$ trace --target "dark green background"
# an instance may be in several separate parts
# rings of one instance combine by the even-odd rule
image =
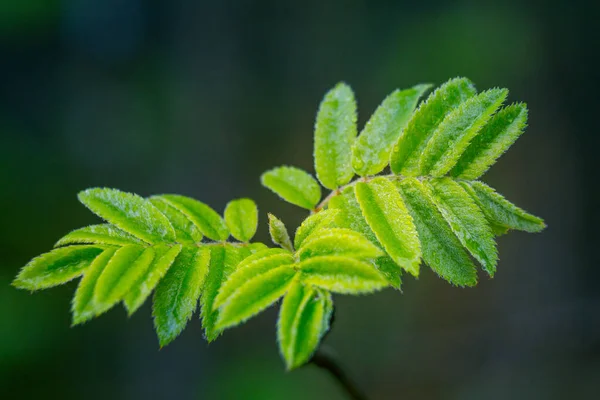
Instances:
[[[529,130],[484,179],[516,203],[545,218],[550,227],[541,234],[512,233],[499,239],[501,261],[495,280],[483,276],[477,289],[455,289],[424,268],[420,280],[405,279],[403,295],[391,290],[365,297],[336,297],[338,321],[327,340],[372,399],[594,399],[600,375],[600,310],[598,255],[598,67],[597,16],[590,1],[540,2],[503,1],[493,8],[478,1],[437,2],[283,1],[1,0],[0,5],[0,383],[0,399],[342,399],[340,392],[328,376],[311,366],[286,374],[275,344],[275,308],[206,346],[196,316],[179,339],[159,352],[147,303],[131,320],[120,307],[82,327],[70,328],[69,306],[76,283],[32,295],[8,286],[18,270],[32,257],[51,248],[55,240],[72,229],[98,221],[75,200],[77,191],[92,186],[109,186],[143,194],[174,192],[196,197],[221,210],[232,197],[255,197],[261,209],[260,240],[267,240],[266,211],[272,211],[294,228],[305,213],[280,201],[259,184],[260,173],[284,162],[312,170],[312,130],[317,105],[325,91],[341,79],[353,85],[359,104],[360,126],[389,91],[422,82],[440,83],[453,76],[468,76],[480,89],[497,86],[510,88],[510,101],[527,101],[530,111]]]

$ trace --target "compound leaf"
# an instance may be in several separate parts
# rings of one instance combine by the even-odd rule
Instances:
[[[20,289],[35,290],[44,289],[63,284],[83,274],[86,269],[99,254],[103,252],[103,248],[97,246],[79,245],[59,248],[43,254],[33,259],[24,267],[23,267],[14,281],[12,285]]]
[[[306,259],[299,264],[302,280],[306,284],[310,284],[336,293],[351,294],[355,294],[370,293],[382,289],[388,285],[385,278],[372,263],[358,260],[353,258],[337,256],[323,256]]]
[[[316,120],[314,140],[314,155],[317,177],[324,187],[332,190],[349,182],[354,174],[351,163],[351,148],[357,135],[356,118],[357,120],[356,102],[351,88],[343,83],[339,83],[326,94],[320,105]]]
[[[411,117],[419,99],[432,85],[426,84],[421,84],[402,91],[396,90],[387,96],[368,121],[352,148],[352,164],[355,172],[361,176],[374,175],[382,171],[388,164],[391,150]]]
[[[528,113],[526,105],[521,103],[508,106],[501,110],[491,118],[478,135],[474,138],[451,171],[450,175],[464,179],[473,180],[478,178],[486,172],[496,161],[518,138],[523,132],[526,126]]]
[[[154,296],[153,309],[154,322],[161,348],[175,339],[184,328],[196,309],[206,276],[210,260],[210,250],[205,247],[184,247],[173,263],[164,277],[157,286]]]
[[[476,181],[471,182],[461,182],[461,184],[469,193],[481,209],[490,223],[496,226],[534,233],[542,231],[546,226],[543,220],[528,213],[507,200],[493,189],[482,182]]]
[[[220,307],[215,329],[222,330],[240,324],[271,305],[284,295],[297,272],[290,265],[284,265],[270,270],[261,274],[256,275],[237,288],[229,298]]]
[[[329,255],[333,255],[358,258],[375,258],[383,255],[382,250],[359,233],[346,228],[328,228],[315,233],[307,240],[303,243],[302,247],[298,250],[297,254],[301,260],[313,257]]]
[[[450,112],[466,100],[475,95],[476,91],[472,83],[467,78],[454,78],[445,83],[433,92],[419,107],[415,112],[393,148],[390,158],[390,164],[392,172],[409,176],[416,176],[420,174],[419,159],[429,140],[438,126]]]
[[[282,221],[280,220],[272,214],[268,213],[269,225],[269,232],[273,243],[278,245],[285,249],[293,252],[294,250],[293,246],[290,239],[287,229]]]
[[[482,127],[505,100],[508,93],[507,89],[492,89],[483,92],[467,100],[451,112],[440,124],[429,140],[420,159],[420,174],[437,177],[444,176],[456,163],[471,141],[479,132]]]
[[[146,269],[138,278],[124,298],[124,305],[129,315],[131,315],[142,305],[159,282],[164,276],[182,250],[183,246],[179,244],[173,246],[163,245],[159,245],[153,246],[154,254],[153,259]]]
[[[176,240],[175,232],[168,219],[149,201],[137,195],[108,188],[92,188],[79,193],[78,197],[81,202],[94,213],[108,222],[148,243],[154,243],[167,241],[172,242]]]
[[[123,299],[126,294],[142,275],[151,263],[155,255],[153,248],[146,248],[136,245],[128,245],[118,249],[106,266],[97,281],[94,291],[93,300],[96,305],[97,314],[104,312]]]
[[[427,187],[414,178],[407,178],[399,184],[400,189],[406,204],[412,216],[420,238],[424,261],[440,276],[452,284],[460,286],[474,286],[477,282],[476,270],[472,262],[448,224],[438,210]]]
[[[463,246],[470,252],[472,256],[480,262],[483,268],[490,276],[494,275],[498,258],[497,251],[492,231],[485,217],[475,202],[460,184],[449,178],[443,178],[430,181],[430,186],[434,195],[433,199],[441,213],[452,229]]]
[[[294,243],[295,248],[300,248],[305,240],[306,240],[313,234],[325,228],[332,227],[335,223],[335,219],[340,210],[334,209],[328,209],[326,210],[322,210],[311,215],[304,220],[295,232]]]
[[[261,183],[283,199],[288,202],[303,208],[311,210],[315,208],[321,197],[321,188],[315,179],[308,173],[298,168],[286,166],[282,166],[265,172],[261,177]]]
[[[229,236],[229,232],[223,218],[214,210],[206,204],[194,199],[185,196],[169,194],[165,195],[156,196],[181,212],[194,224],[203,235],[215,241],[225,241]]]
[[[98,280],[104,270],[118,249],[114,246],[106,249],[98,256],[94,260],[86,271],[78,286],[72,303],[73,325],[77,325],[86,321],[94,317],[100,309],[94,302],[94,291]]]
[[[159,196],[152,196],[149,200],[153,205],[165,215],[170,222],[174,229],[176,234],[176,240],[181,243],[196,243],[202,241],[203,237],[202,233],[190,219],[183,213],[171,205],[163,198]]]
[[[241,286],[254,277],[265,273],[273,269],[286,265],[290,265],[294,264],[294,257],[289,252],[282,249],[267,249],[253,254],[246,258],[237,266],[235,270],[222,285],[217,296],[214,300],[213,309],[220,307],[229,300]]]
[[[227,205],[224,212],[224,219],[233,237],[242,242],[247,242],[252,239],[256,232],[258,223],[258,210],[254,201],[247,198],[232,200]]]
[[[379,177],[367,182],[359,182],[355,187],[356,196],[362,212],[367,222],[388,254],[396,263],[414,276],[418,277],[421,251],[417,232],[410,215],[396,187],[387,178]]]
[[[279,315],[277,327],[277,333],[280,351],[285,361],[288,370],[294,369],[307,362],[312,356],[324,334],[328,331],[333,305],[330,294],[321,290],[305,286],[296,280],[290,287],[283,300]]]
[[[110,224],[99,224],[89,226],[72,231],[59,240],[55,246],[62,246],[66,245],[87,243],[94,244],[104,244],[121,246],[131,244],[142,244],[145,243],[126,232]]]

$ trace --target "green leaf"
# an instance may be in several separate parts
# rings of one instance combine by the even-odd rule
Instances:
[[[143,244],[144,242],[110,224],[100,224],[98,225],[92,225],[72,231],[58,241],[55,246],[60,246],[85,243],[114,245],[121,246],[131,244]]]
[[[483,268],[491,277],[495,274],[498,257],[494,237],[488,222],[478,206],[460,184],[449,178],[442,178],[429,181],[434,194],[433,199],[441,213],[463,246],[470,252],[472,256],[480,262]]]
[[[341,211],[336,215],[335,222],[336,226],[353,230],[359,233],[378,246],[382,247],[374,233],[363,216],[360,206],[355,195],[354,187],[346,187],[341,193],[332,197],[329,203],[329,209]]]
[[[225,221],[233,237],[242,242],[249,242],[255,234],[257,229],[258,219],[258,210],[255,201],[245,198],[230,201],[227,205],[224,214]]]
[[[240,324],[271,305],[284,295],[297,272],[290,265],[275,268],[259,275],[254,276],[248,280],[233,293],[219,309],[219,315],[216,324],[216,329],[221,330]]]
[[[290,287],[282,302],[277,325],[278,329],[277,333],[280,351],[285,360],[287,369],[290,370],[300,366],[310,360],[324,334],[329,330],[329,322],[333,308],[331,297],[327,292],[303,285],[299,282],[295,281]]]
[[[300,169],[294,167],[282,166],[265,172],[261,177],[261,183],[283,199],[292,204],[311,210],[315,208],[321,197],[321,189],[318,183],[311,175]]]
[[[386,178],[380,177],[367,182],[359,182],[355,187],[356,196],[362,212],[367,222],[388,254],[397,264],[416,277],[418,277],[421,251],[416,229],[403,201],[396,187]]]
[[[181,243],[197,243],[202,241],[203,237],[202,233],[190,219],[183,213],[176,208],[169,204],[166,200],[159,196],[154,196],[149,199],[151,203],[167,217],[175,231],[177,241]]]
[[[98,280],[104,270],[118,249],[114,247],[105,249],[99,256],[97,256],[86,271],[81,281],[80,281],[73,300],[72,306],[73,320],[72,325],[78,325],[94,317],[100,309],[94,302],[94,291]]]
[[[300,263],[299,267],[302,272],[302,281],[306,284],[310,284],[336,293],[351,294],[357,294],[370,293],[382,289],[388,285],[385,278],[372,263],[358,260],[353,258],[336,256],[322,256],[308,259]]]
[[[94,213],[119,228],[149,243],[168,242],[175,242],[175,232],[168,219],[147,200],[137,195],[120,191],[115,189],[101,188],[92,188],[79,193],[78,197],[80,201]]]
[[[130,316],[143,304],[159,282],[165,275],[181,251],[183,246],[179,244],[174,246],[162,245],[153,246],[154,253],[154,258],[143,273],[131,287],[129,292],[125,295],[124,300],[125,307]]]
[[[289,252],[282,249],[268,249],[251,255],[243,260],[223,284],[220,289],[218,294],[214,300],[213,309],[221,307],[225,303],[232,297],[239,288],[254,277],[265,273],[271,270],[282,266],[295,264],[294,257]]]
[[[518,103],[509,106],[501,110],[491,118],[481,131],[471,142],[449,174],[453,176],[471,180],[477,179],[487,171],[496,161],[518,138],[523,132],[526,126],[528,113],[526,105],[522,103]]]
[[[96,315],[106,311],[123,299],[126,294],[142,275],[153,261],[155,255],[153,248],[146,248],[136,245],[128,245],[118,249],[104,269],[97,281],[93,295],[93,300],[96,305]]]
[[[375,264],[378,270],[384,275],[387,280],[389,285],[396,289],[401,290],[401,270],[399,266],[388,256],[384,256],[376,259]]]
[[[504,101],[509,93],[506,89],[491,89],[469,99],[454,110],[441,122],[424,149],[420,162],[420,169],[421,175],[430,175],[436,177],[444,176],[452,169],[471,141]]]
[[[474,181],[469,183],[461,181],[461,185],[465,188],[481,209],[490,223],[497,226],[534,233],[542,231],[546,226],[543,220],[528,213],[507,200],[490,187],[479,181]]]
[[[374,175],[382,171],[388,164],[391,151],[411,117],[419,99],[432,85],[426,84],[421,84],[402,91],[396,90],[387,96],[371,117],[352,147],[352,164],[356,173],[362,176]]]
[[[83,274],[85,270],[98,255],[103,251],[103,247],[80,245],[58,248],[43,254],[31,260],[20,272],[12,284],[19,289],[36,290],[48,288],[65,283]]]
[[[161,348],[175,339],[184,328],[196,309],[206,276],[210,260],[210,250],[205,247],[184,247],[173,263],[164,277],[157,286],[154,296],[153,309],[154,322]]]
[[[250,254],[249,250],[242,248],[238,248],[231,245],[225,245],[223,246],[213,246],[211,249],[211,260],[209,270],[206,281],[201,300],[201,306],[202,324],[205,331],[205,337],[210,342],[214,341],[218,336],[219,332],[215,328],[215,324],[218,314],[218,310],[214,308],[214,301],[222,285],[236,268],[241,261]]]
[[[313,234],[320,231],[322,229],[332,227],[335,223],[336,216],[340,211],[336,209],[329,209],[327,210],[322,210],[311,215],[305,219],[297,229],[295,233],[294,242],[295,248],[300,248],[303,242],[309,238]]]
[[[412,216],[420,238],[424,261],[441,277],[454,285],[463,286],[473,286],[478,282],[475,267],[450,227],[438,210],[432,199],[432,195],[426,186],[414,178],[407,178],[399,184],[400,189],[406,204]]]
[[[294,251],[288,232],[283,222],[273,215],[269,213],[268,215],[269,221],[269,232],[273,243],[278,245],[292,252]]]
[[[302,260],[313,257],[331,255],[359,258],[376,258],[383,255],[382,250],[359,233],[346,228],[329,228],[320,231],[311,235],[309,239],[305,241],[302,247],[297,252],[298,257]]]
[[[433,92],[419,107],[415,112],[393,148],[390,160],[391,169],[393,173],[409,176],[419,176],[419,159],[429,140],[446,115],[466,100],[475,95],[476,91],[472,83],[467,78],[456,78],[448,81]]]
[[[219,214],[206,204],[186,196],[176,195],[163,195],[156,196],[181,212],[194,224],[203,235],[215,241],[225,241],[229,236],[229,232],[225,223]]]
[[[314,140],[314,155],[317,177],[324,187],[332,190],[349,182],[354,174],[351,163],[351,148],[357,134],[356,120],[357,120],[356,102],[351,88],[343,83],[339,83],[326,94],[320,105],[316,120]]]

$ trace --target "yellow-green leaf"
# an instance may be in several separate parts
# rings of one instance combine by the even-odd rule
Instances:
[[[305,219],[297,229],[294,238],[294,244],[295,248],[300,248],[303,242],[313,234],[320,231],[322,229],[332,227],[335,223],[335,219],[340,210],[335,209],[329,209],[325,210],[322,210],[311,215]]]
[[[113,189],[103,188],[92,188],[79,193],[78,197],[80,201],[94,213],[108,222],[148,243],[169,242],[175,242],[175,232],[168,219],[149,201],[137,195]]]
[[[280,220],[272,214],[268,213],[269,225],[269,232],[273,243],[278,245],[285,249],[293,252],[294,250],[293,246],[290,239],[287,229],[282,221]]]
[[[446,221],[437,209],[429,189],[416,179],[408,178],[401,182],[399,186],[407,207],[412,215],[421,243],[422,252],[424,261],[440,276],[452,284],[460,286],[474,286],[477,282],[477,276],[475,268],[468,255]]]
[[[355,172],[361,176],[374,175],[382,171],[388,164],[391,151],[413,113],[419,99],[432,85],[426,84],[421,84],[405,90],[396,90],[387,96],[368,121],[352,148],[352,164]]]
[[[505,89],[490,89],[470,98],[450,113],[439,125],[428,142],[420,159],[420,174],[438,177],[444,176],[452,169],[471,141],[479,132],[492,115],[503,103],[509,92]]]
[[[43,254],[33,259],[22,269],[13,283],[13,286],[21,289],[34,290],[44,289],[63,284],[83,274],[86,269],[99,254],[103,252],[103,248],[98,246],[79,245],[58,248]]]
[[[416,229],[403,201],[396,187],[387,178],[379,177],[367,182],[359,182],[355,187],[356,197],[363,215],[367,222],[390,257],[400,266],[413,275],[417,277],[419,273],[419,268],[421,251]]]
[[[198,229],[202,234],[210,239],[217,241],[225,241],[229,236],[229,232],[223,218],[213,209],[204,203],[186,196],[176,195],[162,195],[157,197],[165,201],[171,206],[175,208],[185,215]]]
[[[242,242],[246,242],[250,241],[256,232],[258,221],[258,210],[254,201],[247,198],[232,200],[227,205],[224,214],[225,221],[233,237]]]
[[[313,257],[331,255],[343,256],[357,258],[376,258],[383,255],[382,250],[359,233],[346,228],[328,228],[315,233],[308,238],[298,250],[297,255],[302,260]]]
[[[169,220],[175,231],[177,241],[181,243],[196,243],[202,241],[203,237],[201,232],[192,221],[186,215],[166,201],[165,199],[160,196],[154,196],[149,199],[155,207],[161,211],[167,218]]]
[[[415,112],[400,136],[393,149],[390,158],[391,170],[396,174],[402,174],[408,176],[416,176],[420,174],[419,160],[424,149],[437,127],[448,114],[466,100],[475,95],[476,91],[472,83],[467,78],[456,78],[448,81],[433,92],[419,107]]]
[[[100,224],[98,225],[93,225],[74,230],[66,235],[57,242],[55,246],[62,246],[66,245],[87,243],[92,244],[101,244],[121,246],[131,244],[141,244],[145,243],[124,231],[110,224]]]
[[[301,278],[304,283],[316,286],[336,293],[351,294],[355,294],[370,293],[382,289],[388,285],[387,281],[384,276],[380,273],[373,263],[358,260],[353,258],[337,256],[323,256],[306,259],[299,264],[299,268],[302,273]]]
[[[206,276],[210,260],[210,250],[205,247],[184,247],[171,266],[166,274],[157,287],[154,296],[153,309],[154,323],[161,347],[165,346],[175,339],[184,328],[196,309]]]
[[[354,174],[351,163],[351,148],[356,137],[357,133],[356,121],[357,117],[356,102],[351,88],[343,83],[339,83],[326,94],[320,105],[315,124],[314,147],[315,168],[319,180],[323,186],[332,190],[349,182]]]
[[[315,179],[308,173],[298,168],[285,166],[275,168],[264,173],[261,177],[261,183],[283,199],[290,203],[310,210],[314,209],[321,197],[321,188]]]

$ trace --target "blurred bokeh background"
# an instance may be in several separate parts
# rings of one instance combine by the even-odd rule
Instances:
[[[337,324],[326,340],[371,399],[594,399],[600,377],[600,333],[598,173],[598,16],[591,1],[533,2],[506,0],[491,8],[478,1],[434,2],[309,0],[295,3],[282,1],[4,0],[0,2],[0,353],[0,399],[343,399],[341,392],[325,373],[311,366],[286,374],[275,345],[275,308],[207,346],[196,317],[177,341],[159,351],[148,304],[129,320],[120,308],[81,327],[70,328],[69,302],[77,283],[31,295],[8,286],[20,267],[71,229],[98,221],[75,200],[77,191],[92,186],[108,186],[143,194],[175,192],[200,198],[220,211],[231,197],[253,196],[261,208],[259,239],[267,240],[266,210],[273,212],[294,228],[304,212],[280,201],[258,183],[260,173],[284,162],[312,171],[312,130],[317,106],[325,91],[342,79],[351,84],[358,98],[360,126],[389,91],[422,82],[440,83],[459,74],[471,78],[479,88],[498,86],[511,88],[510,101],[527,101],[530,111],[529,130],[486,176],[486,181],[521,206],[545,218],[550,228],[538,235],[514,233],[499,238],[501,260],[495,280],[482,276],[477,289],[454,289],[425,268],[420,280],[405,279],[403,296],[391,290],[361,298],[337,297]]]

